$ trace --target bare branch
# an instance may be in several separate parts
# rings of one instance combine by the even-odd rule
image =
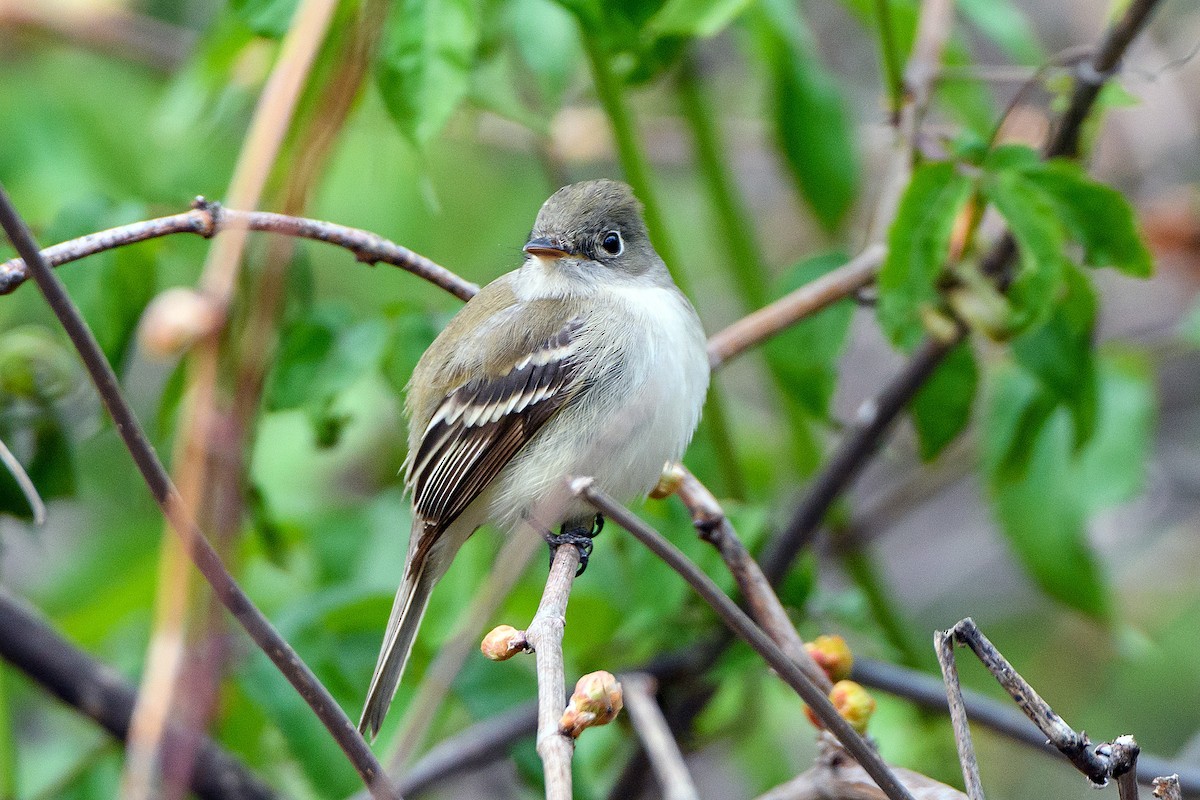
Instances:
[[[77,648],[51,627],[46,620],[0,586],[0,657],[9,662],[49,693],[95,722],[119,742],[125,742],[136,694],[135,688],[114,671]],[[199,742],[190,783],[192,791],[205,800],[271,800],[276,796],[273,791],[234,757],[204,736]],[[175,726],[167,728],[168,745],[185,734]]]
[[[833,685],[826,673],[812,659],[777,595],[760,568],[743,544],[715,497],[687,468],[680,465],[679,497],[691,512],[694,526],[702,538],[714,546],[735,578],[752,617],[794,663],[807,674],[810,680],[828,694]]]
[[[974,750],[953,650],[954,643],[951,637],[938,630],[934,636],[934,646],[941,669],[945,685],[949,711],[965,787],[970,800],[984,800],[984,796],[978,763]]]
[[[710,337],[708,347],[710,365],[715,369],[746,350],[780,333],[797,322],[852,294],[872,281],[886,254],[886,249],[880,243],[867,248],[846,264],[808,283],[785,296],[737,321]]]
[[[836,711],[822,690],[735,604],[689,559],[656,531],[595,486],[591,478],[582,477],[569,480],[569,487],[574,494],[585,499],[612,521],[626,529],[689,583],[693,588],[717,613],[729,628],[752,647],[801,698],[871,776],[891,800],[912,800],[911,796],[898,781],[875,751]]]
[[[935,677],[919,671],[896,665],[864,658],[857,658],[850,678],[868,687],[879,689],[911,701],[921,707],[944,713],[948,710],[945,686]],[[1034,726],[1026,716],[1010,706],[973,691],[963,690],[963,699],[968,717],[972,723],[983,726],[1007,738],[1029,747],[1043,754],[1058,757],[1058,753],[1048,745],[1045,735]],[[1189,795],[1200,795],[1200,768],[1143,753],[1138,757],[1139,775],[1145,775],[1142,785],[1151,785],[1151,776],[1179,773],[1184,791]]]
[[[350,251],[358,261],[368,264],[383,263],[399,267],[439,287],[462,300],[470,299],[479,288],[425,257],[368,231],[323,221],[268,212],[234,210],[198,196],[191,211],[130,224],[86,235],[45,249],[42,254],[51,266],[56,267],[105,251],[155,238],[181,233],[190,233],[206,238],[234,228],[301,238],[328,243]],[[23,258],[15,258],[0,265],[0,295],[11,293],[28,278]]]
[[[565,684],[562,648],[567,603],[580,561],[580,552],[574,545],[566,544],[557,548],[538,609],[526,632],[526,639],[535,652],[538,689],[538,714],[537,751],[543,762],[547,800],[572,800],[571,760],[575,741],[561,733],[559,727],[564,708]]]
[[[639,737],[657,777],[664,800],[699,800],[699,795],[678,746],[655,698],[657,683],[653,678],[643,673],[631,673],[620,676],[624,690],[624,701],[633,726]]]
[[[123,394],[115,374],[93,335],[60,281],[43,259],[24,221],[19,217],[5,190],[0,185],[0,223],[25,261],[45,298],[74,345],[118,431],[162,512],[185,544],[188,553],[223,604],[317,714],[378,800],[397,797],[383,778],[382,769],[353,724],[318,679],[239,586],[197,526],[193,518],[183,513],[180,496]]]
[[[1132,737],[1122,736],[1112,741],[1093,747],[1085,732],[1077,732],[1068,725],[1012,666],[978,628],[971,618],[965,618],[943,634],[947,641],[967,645],[1026,715],[1067,759],[1096,786],[1105,786],[1109,780],[1129,773],[1134,775],[1139,749]],[[1125,793],[1129,787],[1134,787],[1132,798],[1136,796],[1135,780],[1122,781],[1122,800],[1127,800]]]

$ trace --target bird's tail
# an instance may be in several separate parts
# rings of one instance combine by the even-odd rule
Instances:
[[[378,660],[368,691],[361,719],[358,726],[360,733],[372,740],[378,732],[396,691],[410,655],[416,635],[426,611],[432,589],[438,578],[436,571],[423,564],[412,574],[407,574],[397,591]]]

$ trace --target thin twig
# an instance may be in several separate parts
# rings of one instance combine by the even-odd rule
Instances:
[[[692,515],[693,524],[701,538],[715,547],[737,582],[750,614],[761,628],[773,639],[783,652],[807,674],[809,678],[827,694],[834,687],[828,676],[811,657],[781,602],[760,568],[742,542],[713,494],[688,470],[680,465],[680,483],[677,493]]]
[[[35,525],[39,526],[45,523],[46,515],[46,507],[36,487],[20,462],[0,438],[0,463],[11,475],[17,484],[32,512]]]
[[[610,520],[627,530],[689,583],[693,588],[717,613],[729,628],[750,645],[801,698],[813,711],[825,726],[864,768],[891,800],[912,800],[911,796],[895,777],[873,748],[836,711],[824,693],[772,640],[689,559],[656,531],[595,486],[592,478],[580,477],[569,480],[569,487],[574,494],[585,499]]]
[[[358,261],[367,264],[383,263],[399,267],[443,289],[462,300],[469,300],[478,290],[478,286],[463,279],[427,258],[371,232],[334,223],[268,212],[234,210],[200,197],[195,199],[192,211],[130,224],[86,235],[45,249],[42,254],[50,265],[55,267],[115,248],[177,233],[188,233],[210,238],[223,231],[239,227],[249,231],[267,232],[328,243],[349,250]],[[15,258],[0,265],[0,295],[11,293],[28,278],[23,259]]]
[[[965,618],[945,632],[945,637],[952,642],[968,646],[1019,707],[1059,751],[1096,786],[1105,786],[1109,780],[1135,771],[1139,749],[1132,737],[1122,736],[1112,741],[1093,747],[1086,733],[1076,731],[1068,725],[1014,668],[982,633],[971,618]],[[1135,781],[1125,781],[1126,786],[1133,786]]]
[[[970,800],[984,800],[984,795],[977,758],[975,754],[953,650],[954,643],[951,637],[940,631],[936,631],[934,637],[934,646],[941,669],[959,759],[964,778],[964,784]]]
[[[6,191],[0,185],[0,224],[24,260],[43,295],[74,345],[118,431],[151,492],[174,530],[186,544],[188,553],[220,600],[313,710],[338,743],[377,799],[397,797],[382,777],[382,769],[355,727],[318,679],[239,586],[191,518],[182,513],[181,498],[123,394],[113,370],[60,280],[43,260],[29,230],[13,206]]]
[[[136,695],[135,688],[113,670],[85,653],[59,634],[43,617],[0,586],[0,656],[48,692],[96,723],[119,742],[125,742]],[[199,743],[190,782],[191,790],[205,800],[273,800],[275,793],[231,754],[204,736]],[[171,725],[167,734],[171,741],[183,733]]]
[[[655,698],[657,683],[653,678],[643,673],[628,673],[621,676],[621,683],[624,690],[624,705],[628,712],[632,725],[640,740],[658,780],[663,800],[699,800],[698,792],[679,748]]]
[[[571,760],[574,748],[574,740],[560,732],[559,726],[564,710],[565,683],[562,648],[567,603],[580,561],[580,552],[573,544],[565,544],[557,548],[538,609],[526,632],[526,640],[535,652],[538,689],[538,712],[537,751],[543,762],[547,800],[572,800]]]
[[[708,347],[710,366],[715,369],[746,350],[785,330],[797,322],[820,311],[839,300],[846,298],[872,281],[886,255],[886,248],[879,243],[868,247],[846,264],[810,282],[768,305],[742,318],[710,337]]]
[[[905,667],[865,658],[856,658],[850,678],[866,686],[878,689],[908,700],[921,707],[943,713],[948,710],[945,686],[934,676]],[[1011,706],[970,690],[963,690],[963,698],[969,721],[1048,756],[1058,757],[1058,752],[1049,746],[1045,735],[1024,715]],[[1194,766],[1172,761],[1143,752],[1138,759],[1140,780],[1145,785],[1151,785],[1153,775],[1179,774],[1184,791],[1190,796],[1200,795],[1200,770]]]

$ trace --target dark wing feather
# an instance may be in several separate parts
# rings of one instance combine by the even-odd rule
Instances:
[[[512,365],[511,369],[498,377],[470,381],[451,392],[435,410],[412,459],[408,479],[412,488],[414,510],[426,524],[410,564],[420,564],[438,536],[474,501],[510,460],[576,392],[579,366],[573,345],[583,320],[574,319],[548,340]]]

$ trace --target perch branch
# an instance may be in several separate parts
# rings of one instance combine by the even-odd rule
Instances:
[[[566,544],[557,548],[538,609],[526,632],[526,640],[535,652],[538,693],[537,751],[543,762],[547,800],[572,800],[571,760],[574,748],[574,740],[560,732],[560,723],[564,710],[565,683],[562,648],[567,603],[580,561],[580,552],[574,545]]]
[[[227,208],[198,196],[188,212],[137,222],[90,234],[46,248],[42,254],[51,266],[56,267],[111,249],[173,234],[188,233],[208,238],[232,228],[271,233],[323,242],[346,249],[359,261],[369,265],[383,263],[399,267],[439,287],[465,301],[478,292],[478,287],[425,257],[368,231],[328,222],[263,211],[244,211]],[[11,293],[28,278],[24,260],[15,258],[0,265],[0,295]]]
[[[35,612],[4,589],[0,587],[0,656],[54,696],[95,722],[118,741],[125,742],[136,696],[135,688],[111,669],[72,645]],[[206,736],[199,740],[190,787],[202,800],[273,800],[275,793],[235,758]],[[174,726],[167,728],[167,746],[184,733]]]
[[[586,500],[609,519],[627,530],[689,583],[692,587],[717,613],[728,627],[751,646],[801,698],[866,771],[891,800],[912,800],[911,796],[895,777],[873,748],[838,714],[822,690],[735,604],[689,559],[656,531],[595,486],[592,478],[580,477],[569,480],[570,491]]]
[[[624,702],[632,724],[646,752],[662,791],[663,800],[699,800],[698,793],[679,748],[655,698],[657,683],[652,677],[642,673],[631,673],[620,676],[624,691]]]
[[[352,723],[318,679],[239,586],[191,517],[182,513],[181,498],[123,394],[113,370],[60,280],[42,259],[37,246],[23,220],[19,217],[4,188],[0,185],[0,224],[24,260],[43,295],[75,346],[117,430],[151,492],[171,526],[185,544],[187,552],[223,604],[293,686],[327,728],[378,800],[397,797],[385,780],[379,764]]]
[[[968,646],[1025,714],[1069,761],[1096,786],[1104,786],[1114,777],[1122,784],[1121,799],[1127,800],[1128,787],[1134,787],[1132,797],[1137,796],[1134,780],[1120,780],[1126,773],[1134,776],[1139,749],[1131,736],[1122,736],[1094,747],[1086,734],[1072,729],[1013,667],[982,633],[971,618],[966,618],[940,635],[950,642]],[[952,648],[947,644],[943,650],[953,659]]]

